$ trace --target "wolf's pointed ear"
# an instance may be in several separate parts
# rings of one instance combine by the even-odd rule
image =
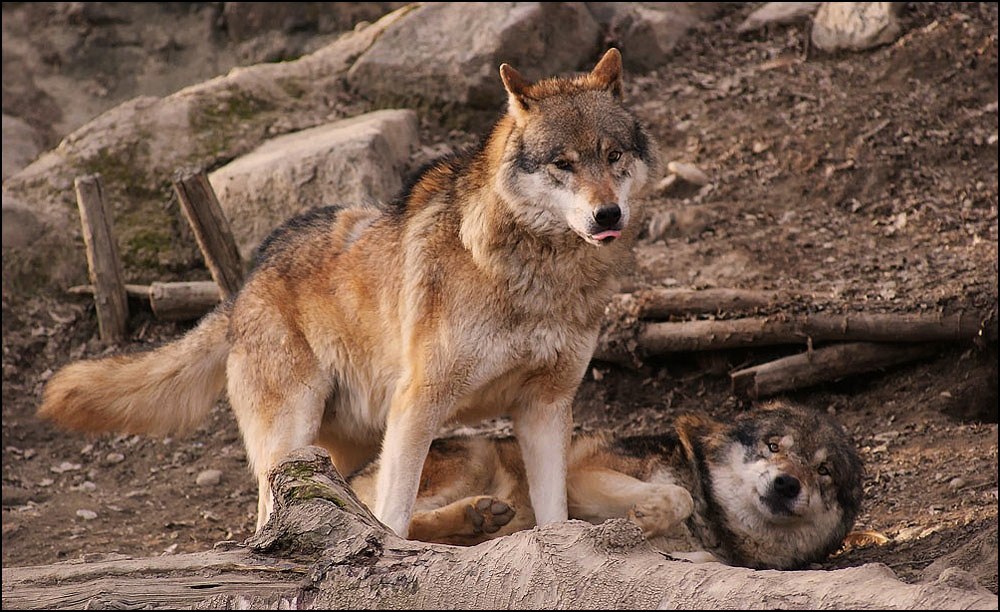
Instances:
[[[590,73],[590,77],[597,87],[608,91],[617,99],[621,99],[623,90],[622,75],[623,71],[621,54],[617,48],[610,48]]]
[[[525,93],[530,84],[518,71],[508,64],[504,63],[499,68],[501,78],[509,97],[509,112],[520,124],[523,120],[525,115],[529,109],[530,99]]]

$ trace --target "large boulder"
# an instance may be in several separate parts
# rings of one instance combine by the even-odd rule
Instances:
[[[176,279],[170,275],[200,265],[201,258],[176,204],[170,180],[177,170],[194,166],[211,168],[247,153],[269,138],[330,122],[330,98],[343,91],[343,77],[352,62],[394,21],[405,17],[409,9],[405,7],[356,32],[349,33],[319,51],[295,61],[241,68],[162,98],[148,96],[137,98],[111,109],[67,136],[61,144],[3,182],[4,218],[18,221],[34,239],[25,244],[3,242],[3,274],[5,291],[9,288],[29,291],[85,283],[86,266],[73,187],[74,177],[98,172],[102,177],[128,282]],[[30,211],[30,224],[23,211]]]
[[[774,25],[786,25],[804,21],[813,15],[822,3],[818,2],[769,2],[754,10],[737,28],[737,32],[742,34]]]
[[[26,122],[18,118],[2,114],[2,179],[5,180],[10,176],[25,167],[41,153],[41,143],[43,139],[39,133]]]
[[[531,80],[578,69],[598,55],[600,28],[583,3],[522,2],[518,3],[426,3],[413,10],[408,17],[393,24],[357,60],[348,73],[348,82],[355,91],[373,101],[376,106],[421,106],[444,103],[455,109],[499,109],[506,100],[498,72],[499,65],[505,62],[514,66]],[[451,115],[458,122],[463,118]]]
[[[606,32],[605,38],[622,50],[624,66],[630,71],[643,72],[656,69],[669,61],[676,46],[691,30],[720,11],[723,3],[715,2],[646,2],[634,3],[612,2],[588,2],[588,7]]]
[[[285,135],[267,141],[250,153],[211,173],[209,178],[229,222],[242,256],[247,261],[261,240],[275,227],[290,216],[316,206],[388,200],[401,189],[403,172],[411,155],[419,143],[417,116],[412,110],[382,110]]]

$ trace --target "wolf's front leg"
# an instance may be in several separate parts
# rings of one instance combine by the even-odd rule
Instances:
[[[571,408],[572,396],[550,404],[527,405],[514,414],[514,431],[522,452],[529,488],[529,494],[538,525],[568,520],[566,479],[568,453],[572,431],[572,413]]]
[[[434,402],[418,384],[410,384],[403,393],[397,394],[392,403],[383,442],[376,485],[375,515],[398,535],[407,538],[409,527],[418,490],[421,472],[433,438],[439,429],[441,413],[439,402]]]

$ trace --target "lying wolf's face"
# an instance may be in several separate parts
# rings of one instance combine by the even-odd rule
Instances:
[[[840,426],[824,414],[805,408],[781,405],[742,415],[724,435],[725,441],[718,439],[710,458],[713,496],[728,516],[727,525],[734,533],[754,534],[757,538],[767,532],[789,552],[796,551],[804,557],[821,557],[837,548],[858,514],[863,493],[862,486],[863,468],[856,449]]]
[[[621,60],[617,50],[610,50],[589,75],[573,79],[551,79],[530,85],[509,66],[502,67],[501,73],[510,96],[510,112],[516,127],[505,145],[499,191],[512,203],[521,219],[539,233],[556,235],[570,229],[592,245],[606,245],[619,238],[630,220],[630,194],[646,181],[653,159],[649,138],[638,121],[621,103]]]

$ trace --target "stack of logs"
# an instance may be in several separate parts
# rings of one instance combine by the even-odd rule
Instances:
[[[947,343],[997,341],[997,313],[866,313],[830,314],[818,312],[812,297],[778,292],[734,289],[681,290],[677,289],[650,289],[617,296],[609,307],[595,359],[623,364],[636,364],[647,358],[682,352],[720,350],[757,346],[798,345],[806,347],[806,352],[730,372],[734,395],[756,399],[861,373],[871,372],[934,355]],[[125,340],[129,296],[147,301],[156,317],[176,321],[197,319],[238,291],[245,271],[228,224],[204,171],[180,171],[172,183],[214,280],[124,285],[111,224],[98,174],[75,179],[92,285],[72,287],[69,292],[94,294],[102,340],[113,343]],[[788,314],[790,308],[811,314]],[[816,349],[814,343],[831,343]]]

